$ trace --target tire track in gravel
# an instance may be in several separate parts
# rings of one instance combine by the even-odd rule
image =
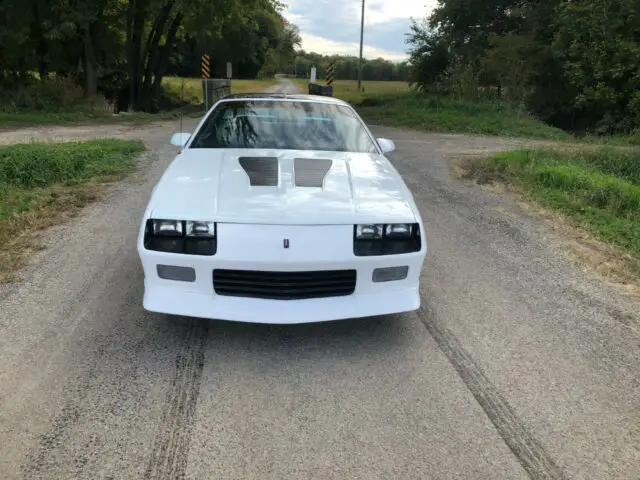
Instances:
[[[116,311],[113,317],[117,319],[111,332],[105,330],[89,336],[77,343],[80,352],[93,352],[93,356],[85,357],[77,355],[75,360],[78,373],[73,381],[67,383],[64,402],[59,413],[53,417],[50,428],[39,436],[37,447],[26,455],[25,460],[21,468],[23,475],[27,478],[52,478],[53,472],[59,473],[58,469],[64,464],[67,472],[75,478],[81,478],[90,459],[95,453],[97,439],[92,433],[81,448],[74,440],[78,437],[78,431],[91,418],[103,415],[103,410],[91,410],[97,408],[95,401],[96,389],[101,387],[100,377],[104,375],[104,366],[113,364],[113,360],[117,353],[113,347],[117,342],[117,337],[125,329],[121,324],[127,321],[122,312]],[[129,352],[137,356],[140,352],[148,349],[151,341],[150,337],[144,335],[132,341]],[[110,385],[110,392],[114,398],[120,399],[128,394],[128,384],[123,382],[114,387]],[[118,372],[123,378],[134,378],[136,374],[136,364],[131,364],[126,370]],[[86,292],[78,293],[75,303],[85,302]],[[126,304],[136,298],[138,292],[132,290],[128,295]],[[71,310],[65,314],[83,316],[86,314]]]
[[[193,425],[199,393],[204,363],[204,352],[209,330],[208,322],[197,319],[190,319],[191,324],[186,333],[183,341],[184,349],[175,357],[175,367],[158,427],[156,431],[155,440],[150,458],[143,478],[151,480],[167,480],[185,477]]]
[[[438,322],[434,313],[427,304],[416,312],[421,321],[455,369],[491,421],[502,438],[532,479],[539,480],[564,480],[568,478],[562,470],[540,443],[528,430],[509,404],[451,332]]]
[[[107,348],[99,346],[96,351],[95,360],[90,363],[85,371],[78,375],[77,380],[67,386],[67,393],[65,402],[60,412],[53,418],[50,429],[40,435],[38,442],[38,448],[30,453],[22,467],[23,474],[29,478],[50,478],[50,472],[58,468],[62,464],[66,464],[67,472],[73,472],[74,479],[80,477],[84,470],[95,446],[91,438],[81,451],[74,451],[70,446],[80,424],[94,414],[87,409],[87,397],[99,375],[100,366],[105,364],[108,360]],[[141,349],[147,340],[141,340],[134,345],[134,350]],[[95,339],[102,342],[101,338]]]
[[[423,324],[448,359],[507,445],[532,479],[539,480],[565,480],[567,476],[541,444],[529,431],[510,405],[465,349],[453,333],[447,329],[439,322],[430,306],[423,301],[423,305],[417,314]],[[467,199],[458,192],[445,187],[436,179],[432,178],[428,189],[438,192],[436,198],[450,205],[466,205]],[[425,187],[417,179],[423,173],[408,162],[403,162],[401,167],[408,185],[412,191],[423,191]],[[518,231],[507,222],[497,219],[496,224],[512,241],[521,244],[525,243]],[[422,298],[429,298],[423,292]]]

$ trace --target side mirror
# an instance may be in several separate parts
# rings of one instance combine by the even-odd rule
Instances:
[[[384,154],[389,153],[395,151],[395,144],[392,140],[383,138],[378,138],[377,141],[381,149]]]
[[[171,137],[170,144],[178,147],[181,149],[186,145],[190,138],[191,134],[189,133],[181,132],[183,133],[176,133]]]

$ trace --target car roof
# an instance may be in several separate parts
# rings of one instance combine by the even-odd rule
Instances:
[[[342,100],[333,97],[301,94],[271,93],[251,92],[249,93],[242,93],[230,94],[225,96],[218,101],[222,102],[226,101],[249,100],[275,100],[296,101],[300,101],[320,103],[325,103],[341,105],[349,105]]]

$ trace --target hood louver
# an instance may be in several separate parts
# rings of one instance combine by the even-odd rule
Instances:
[[[278,186],[278,160],[274,157],[240,157],[239,162],[242,167],[249,177],[251,187],[252,186]]]
[[[316,159],[296,158],[294,161],[294,182],[296,187],[313,187],[322,188],[323,186],[324,180],[332,165],[332,160],[326,159]]]

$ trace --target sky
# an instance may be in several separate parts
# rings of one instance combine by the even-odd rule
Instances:
[[[342,54],[359,55],[361,0],[283,0],[287,5],[284,16],[299,27],[303,50],[326,54]],[[366,0],[365,9],[365,22],[363,56],[367,58],[383,57],[392,60],[402,60],[406,58],[405,34],[409,32],[411,18],[418,20],[425,18],[436,5],[438,0]]]

